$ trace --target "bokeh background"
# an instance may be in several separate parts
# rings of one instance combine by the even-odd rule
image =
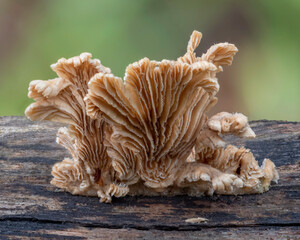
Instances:
[[[235,44],[239,49],[232,66],[226,68],[218,76],[221,87],[218,104],[210,114],[220,111],[241,112],[249,116],[249,120],[262,119],[272,119],[300,121],[300,0],[253,0],[249,1],[235,0],[206,1],[194,0],[84,0],[0,0],[0,115],[23,115],[25,107],[32,101],[26,97],[30,80],[56,78],[49,66],[60,58],[78,55],[82,52],[91,52],[95,58],[99,58],[104,66],[110,67],[115,75],[123,77],[127,65],[146,56],[153,60],[174,59],[184,54],[189,37],[194,29],[203,32],[203,39],[197,50],[198,55],[207,50],[212,44],[226,41]]]

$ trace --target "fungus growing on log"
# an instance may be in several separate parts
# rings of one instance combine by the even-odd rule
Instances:
[[[186,54],[175,61],[165,60],[158,62],[145,58],[128,66],[123,80],[111,74],[110,68],[103,67],[98,59],[91,59],[91,54],[87,53],[68,59],[63,58],[51,66],[59,78],[46,81],[37,80],[30,83],[28,96],[36,101],[27,108],[25,114],[32,120],[46,120],[64,123],[69,125],[58,130],[57,142],[69,150],[72,156],[54,165],[52,171],[52,184],[73,194],[99,197],[101,202],[111,202],[113,196],[120,197],[127,195],[162,195],[169,196],[183,194],[195,196],[218,194],[234,195],[239,194],[261,193],[269,189],[271,181],[277,181],[278,174],[272,161],[265,159],[261,167],[248,149],[227,145],[220,135],[231,134],[241,137],[253,138],[255,135],[248,123],[247,117],[238,113],[234,114],[223,112],[207,118],[207,111],[217,103],[216,93],[220,90],[216,74],[222,70],[222,66],[231,64],[234,56],[238,50],[233,44],[223,43],[213,45],[202,57],[197,57],[194,51],[199,44],[202,36],[200,32],[194,31],[189,41]]]

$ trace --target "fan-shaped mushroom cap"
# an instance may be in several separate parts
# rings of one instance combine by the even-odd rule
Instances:
[[[114,128],[111,137],[111,142],[119,141],[122,145],[111,144],[109,154],[114,160],[114,166],[118,165],[119,173],[127,171],[133,167],[123,163],[130,161],[125,158],[115,158],[116,152],[120,154],[124,148],[138,156],[134,165],[140,167],[140,175],[147,185],[154,187],[166,187],[173,183],[172,177],[184,161],[191,150],[199,132],[205,121],[205,113],[211,102],[215,101],[214,96],[220,87],[214,75],[217,70],[216,65],[203,61],[191,65],[174,61],[163,60],[162,62],[152,61],[146,58],[128,66],[126,70],[124,84],[121,79],[109,74],[98,73],[89,81],[89,91],[85,99],[88,107],[87,112],[92,118],[97,118],[100,114]],[[123,162],[121,171],[119,162]]]
[[[33,120],[47,120],[69,124],[69,128],[61,128],[58,133],[57,142],[67,148],[72,154],[73,160],[69,159],[64,161],[53,167],[52,173],[54,177],[52,183],[59,187],[64,188],[72,192],[80,192],[78,183],[89,176],[80,174],[77,176],[74,171],[79,172],[88,172],[93,175],[96,170],[106,165],[107,157],[105,148],[103,144],[104,140],[104,123],[102,119],[98,119],[94,120],[87,116],[85,103],[83,99],[87,93],[88,83],[95,74],[100,72],[109,73],[110,69],[103,67],[98,59],[91,59],[91,54],[83,52],[80,56],[68,59],[62,58],[55,64],[51,65],[52,69],[56,72],[59,77],[48,81],[36,80],[30,83],[28,96],[37,101],[31,104],[25,111],[26,116]],[[86,184],[93,180],[93,176],[89,179],[85,179]]]
[[[96,59],[91,59],[91,54],[84,53],[77,57],[66,59],[62,58],[50,67],[57,73],[58,78],[46,81],[37,80],[30,83],[28,95],[36,101],[27,108],[25,113],[31,120],[49,120],[69,124],[69,127],[59,128],[57,142],[69,150],[73,159],[68,158],[54,165],[52,172],[54,177],[51,183],[74,194],[99,196],[101,202],[111,202],[112,196],[118,197],[141,194],[148,195],[171,195],[187,193],[194,196],[217,193],[222,194],[240,194],[262,192],[268,189],[270,182],[278,178],[274,163],[267,159],[261,168],[248,149],[226,146],[225,141],[221,138],[220,134],[232,134],[242,137],[256,137],[243,114],[220,113],[210,118],[205,115],[217,101],[216,95],[220,87],[215,74],[222,71],[222,65],[230,65],[238,49],[232,44],[222,43],[214,45],[200,57],[196,56],[195,51],[202,37],[200,32],[194,31],[189,41],[186,54],[175,61],[168,60],[154,61],[144,58],[128,66],[125,73],[124,81],[114,75]]]
[[[229,133],[234,134],[241,137],[249,138],[253,138],[256,136],[253,130],[249,126],[247,117],[240,113],[237,113],[233,114],[225,112],[222,112],[215,115],[211,118],[210,118],[208,122],[208,126],[211,130],[224,134]]]

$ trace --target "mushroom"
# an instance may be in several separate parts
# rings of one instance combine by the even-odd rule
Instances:
[[[194,31],[189,41],[186,54],[175,61],[168,60],[154,61],[145,58],[128,66],[126,70],[124,80],[111,74],[110,69],[102,66],[99,60],[92,60],[90,54],[84,53],[77,57],[59,60],[52,68],[60,78],[46,81],[31,81],[28,95],[36,101],[27,108],[25,113],[31,120],[47,120],[65,123],[70,126],[59,129],[57,142],[67,148],[72,154],[72,159],[68,158],[54,165],[52,172],[54,177],[51,183],[74,194],[98,196],[101,202],[111,202],[112,196],[119,197],[127,195],[168,195],[187,194],[193,196],[200,196],[204,194],[237,194],[260,193],[268,190],[270,182],[278,180],[278,174],[273,163],[267,158],[261,168],[249,150],[226,144],[220,135],[231,134],[241,137],[255,137],[246,117],[238,113],[234,114],[223,112],[208,118],[207,113],[217,102],[216,94],[219,90],[219,84],[215,74],[223,70],[222,66],[231,64],[234,56],[238,50],[233,44],[223,43],[213,45],[202,57],[197,57],[194,51],[199,44],[202,36],[200,32]]]
[[[29,91],[28,96],[36,101],[27,107],[25,114],[32,120],[46,120],[64,123],[68,124],[68,127],[63,127],[58,130],[57,137],[57,142],[69,150],[73,159],[68,158],[54,165],[52,172],[53,178],[51,183],[74,194],[91,195],[97,195],[97,191],[101,188],[97,186],[99,172],[108,170],[110,164],[107,155],[106,149],[103,143],[104,139],[105,122],[101,119],[92,120],[86,113],[86,105],[83,99],[87,93],[88,83],[91,77],[100,72],[110,73],[110,69],[103,67],[99,60],[92,60],[90,53],[83,53],[80,56],[68,59],[61,58],[56,64],[51,65],[52,69],[57,73],[58,77],[52,80],[45,81],[39,80],[32,81],[29,86]]]

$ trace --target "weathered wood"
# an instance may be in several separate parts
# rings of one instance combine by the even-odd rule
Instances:
[[[130,228],[117,229],[107,228],[90,228],[68,223],[61,224],[33,222],[7,222],[4,225],[0,225],[1,239],[8,237],[17,236],[21,239],[38,239],[42,238],[57,239],[100,239],[131,240],[135,239],[152,240],[156,240],[166,239],[170,240],[195,239],[220,239],[224,240],[229,239],[245,239],[249,240],[254,239],[299,239],[299,229],[296,227],[254,227],[232,228],[225,228],[221,227],[217,228],[205,228],[195,231],[177,231],[155,230],[141,230]]]
[[[114,198],[112,204],[101,204],[97,198],[75,196],[61,191],[50,185],[52,165],[70,154],[55,142],[55,135],[60,124],[45,122],[32,122],[22,117],[0,117],[0,239],[13,236],[18,236],[22,238],[46,237],[55,238],[91,238],[116,239],[120,238],[125,239],[139,238],[146,239],[164,238],[169,239],[184,238],[189,239],[213,237],[227,239],[264,237],[268,236],[276,238],[283,236],[293,239],[299,234],[300,212],[300,163],[300,123],[269,121],[260,121],[252,122],[251,126],[257,134],[257,139],[246,141],[230,137],[226,137],[229,142],[239,145],[243,145],[251,149],[260,163],[265,158],[270,158],[277,165],[280,176],[279,183],[272,186],[269,192],[258,195],[236,196],[219,196],[196,198],[184,196],[170,197],[136,197]],[[194,224],[185,222],[187,218],[206,217],[208,222]]]

